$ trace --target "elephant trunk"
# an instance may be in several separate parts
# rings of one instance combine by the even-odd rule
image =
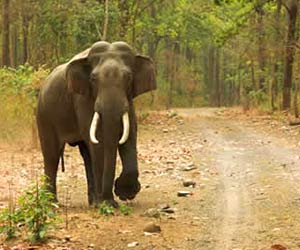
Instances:
[[[97,126],[99,122],[100,118],[100,116],[98,112],[95,112],[92,120],[89,133],[91,142],[94,144],[98,144],[99,142],[97,138],[96,139]],[[122,117],[123,131],[121,139],[119,140],[119,144],[124,144],[127,140],[129,136],[130,128],[129,121],[129,117],[128,112],[125,112]]]

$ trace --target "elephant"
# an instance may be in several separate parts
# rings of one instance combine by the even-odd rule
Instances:
[[[156,76],[154,64],[151,58],[137,54],[127,43],[120,41],[111,43],[104,41],[98,41],[89,48],[73,57],[70,61],[55,68],[46,79],[40,90],[38,99],[36,117],[41,149],[44,161],[44,174],[48,178],[49,188],[56,200],[56,179],[60,157],[63,156],[65,145],[78,146],[84,163],[87,180],[88,205],[98,205],[104,201],[117,208],[119,203],[114,199],[113,188],[115,194],[121,200],[133,200],[140,189],[137,155],[137,123],[133,100],[137,96],[156,89]],[[122,165],[122,170],[120,176],[115,181],[116,159],[118,151]]]

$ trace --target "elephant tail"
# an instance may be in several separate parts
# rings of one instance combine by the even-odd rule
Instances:
[[[65,172],[65,168],[64,159],[64,151],[62,151],[61,156],[61,162],[62,172]]]

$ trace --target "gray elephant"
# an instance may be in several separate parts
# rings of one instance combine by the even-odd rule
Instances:
[[[124,42],[118,42],[110,43],[102,41],[95,43],[88,49],[72,58],[68,63],[58,66],[49,76],[40,91],[37,108],[37,120],[39,136],[44,160],[44,168],[45,174],[49,179],[50,188],[56,198],[56,179],[59,160],[63,153],[66,142],[72,146],[78,146],[84,162],[88,186],[88,198],[89,204],[98,204],[105,201],[115,207],[119,206],[113,195],[113,188],[115,176],[117,150],[122,162],[122,172],[115,182],[114,192],[122,200],[132,200],[140,190],[139,176],[137,158],[137,125],[133,102],[136,96],[156,88],[156,81],[154,65],[150,58],[135,54],[129,45]]]

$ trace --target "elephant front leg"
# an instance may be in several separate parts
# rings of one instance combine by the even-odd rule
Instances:
[[[92,145],[90,146],[91,152],[92,167],[93,183],[94,192],[93,199],[93,203],[94,205],[98,205],[102,200],[102,183],[103,175],[104,161],[104,157],[103,146],[101,145]]]
[[[122,171],[120,175],[116,180],[115,185],[115,194],[122,200],[130,200],[134,199],[136,195],[140,190],[141,186],[138,180],[139,173],[138,170],[137,154],[136,143],[136,130],[137,129],[133,130],[131,135],[126,143],[122,145],[119,145],[119,155],[120,155],[123,167]]]
[[[114,207],[118,207],[118,203],[114,199],[112,191],[115,174],[116,153],[116,149],[114,150],[107,147],[104,150],[103,145],[98,145],[96,146],[92,146],[92,162],[95,192],[95,200],[94,198],[95,205],[99,205],[101,203],[106,202]]]
[[[117,146],[114,145],[110,146],[109,145],[105,147],[104,152],[104,165],[102,185],[102,201],[106,202],[114,207],[118,207],[118,203],[114,200],[113,191],[112,193],[115,175],[116,164]]]

